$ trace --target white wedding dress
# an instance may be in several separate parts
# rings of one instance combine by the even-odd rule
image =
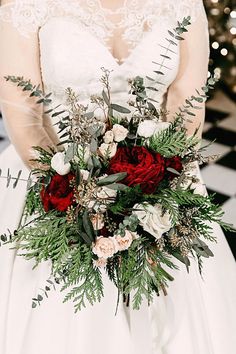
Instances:
[[[126,106],[128,88],[127,79],[136,75],[153,77],[153,71],[161,68],[152,61],[162,64],[161,69],[166,75],[159,77],[158,91],[150,91],[150,95],[158,101],[157,106],[165,105],[172,114],[195,89],[203,85],[207,73],[208,47],[207,20],[201,0],[129,0],[125,1],[73,0],[4,0],[0,9],[0,94],[1,106],[8,131],[13,144],[0,155],[0,167],[5,175],[9,167],[12,175],[22,168],[26,177],[28,172],[22,161],[28,162],[31,146],[55,144],[57,139],[50,122],[37,104],[18,88],[1,78],[5,75],[16,75],[31,79],[34,84],[42,83],[46,92],[52,92],[55,104],[65,101],[65,88],[72,87],[80,96],[81,102],[88,103],[90,94],[101,94],[101,66],[111,70],[112,101]],[[176,280],[169,285],[168,296],[160,295],[149,308],[145,302],[140,311],[135,311],[121,303],[115,317],[117,291],[105,277],[105,297],[101,303],[75,314],[71,303],[62,304],[63,295],[59,290],[51,292],[49,298],[44,300],[40,308],[31,309],[31,300],[45,284],[50,272],[50,263],[44,263],[32,271],[33,264],[17,256],[15,251],[4,247],[0,248],[0,354],[234,354],[236,349],[236,271],[234,260],[220,227],[214,225],[214,234],[219,242],[212,246],[215,257],[204,261],[204,281],[200,276],[196,265],[193,261],[190,273],[179,263],[180,271],[172,271]],[[25,199],[26,187],[24,183],[19,183],[16,189],[6,188],[6,180],[0,179],[0,233],[15,229],[20,221]],[[193,19],[185,40],[176,46],[168,46],[168,30],[177,27],[177,21],[188,15]],[[203,120],[204,110],[197,111],[196,121]],[[171,56],[171,61],[161,54]]]

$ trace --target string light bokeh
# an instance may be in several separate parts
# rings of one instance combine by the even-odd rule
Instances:
[[[229,95],[236,100],[236,0],[204,0],[208,17],[211,46],[210,65],[210,71],[216,73],[220,78],[220,83]]]

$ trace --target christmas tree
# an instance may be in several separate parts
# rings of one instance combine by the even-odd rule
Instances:
[[[210,64],[210,71],[216,73],[220,78],[220,84],[226,92],[234,99],[236,99],[236,0],[204,0],[208,17],[211,47]]]

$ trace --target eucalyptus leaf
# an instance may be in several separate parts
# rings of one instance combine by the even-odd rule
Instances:
[[[22,171],[21,169],[18,173],[17,177],[13,185],[13,188],[17,188],[16,187],[19,181],[20,177],[22,173]]]
[[[196,252],[199,255],[206,258],[213,257],[214,255],[210,249],[209,248],[207,244],[198,238],[194,241],[193,248]]]
[[[116,111],[124,114],[128,114],[132,112],[127,108],[122,106],[121,106],[117,104],[111,104],[111,108]]]
[[[127,175],[127,173],[125,172],[120,172],[122,173],[118,173],[116,174],[110,175],[98,181],[97,180],[97,185],[99,186],[103,186],[118,182],[124,179]]]
[[[101,164],[101,163],[97,157],[93,155],[92,158],[93,167],[96,169],[98,169],[102,167]]]
[[[151,81],[155,81],[156,80],[150,77],[151,76],[146,76],[147,79]]]
[[[51,117],[55,117],[60,115],[64,113],[65,111],[66,110],[61,110],[63,111],[56,112],[51,115]]]
[[[172,173],[178,175],[180,175],[180,173],[176,170],[170,167],[167,167],[167,170]]]
[[[176,37],[175,36],[169,29],[168,32],[172,37]]]
[[[66,150],[64,162],[67,163],[69,162],[74,158],[76,151],[77,144],[73,143],[71,144],[70,144],[67,150]]]
[[[90,145],[90,149],[91,153],[96,153],[98,147],[98,143],[96,139],[92,138],[91,141]]]
[[[154,72],[159,75],[164,75],[164,73],[158,70],[158,71],[155,70]]]
[[[121,183],[114,183],[107,185],[107,188],[114,190],[121,191],[127,190],[129,187]]]
[[[87,210],[86,210],[83,215],[83,225],[84,229],[90,240],[92,243],[95,239],[95,232],[91,221]]]
[[[158,89],[154,87],[149,86],[145,88],[151,90],[153,91],[157,91],[155,92],[160,91]]]
[[[105,90],[102,91],[102,96],[104,100],[108,107],[110,104],[109,99],[107,93],[106,94]]]
[[[43,299],[44,298],[40,295],[38,295],[37,298],[38,301],[42,301]]]
[[[173,251],[172,254],[174,257],[184,264],[185,264],[186,267],[188,272],[189,272],[189,268],[191,264],[190,265],[190,261],[188,257],[184,257],[179,253],[175,251]]]
[[[75,181],[77,186],[79,186],[81,182],[81,172],[79,166],[76,166],[76,176]]]
[[[164,58],[166,59],[170,59],[172,58],[168,56],[163,54],[159,54]]]
[[[86,244],[91,245],[92,243],[91,239],[90,238],[86,233],[81,231],[80,234],[81,238],[82,237]]]
[[[87,119],[92,119],[94,116],[94,112],[92,111],[90,112],[88,112],[84,113],[84,117],[89,118]]]

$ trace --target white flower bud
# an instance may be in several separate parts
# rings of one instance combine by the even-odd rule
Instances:
[[[107,144],[112,143],[114,139],[114,135],[112,130],[110,130],[106,132],[103,139],[105,140],[103,141]]]
[[[116,142],[120,142],[124,140],[127,137],[128,133],[128,129],[127,129],[123,126],[119,124],[115,124],[112,129],[112,131],[114,135],[114,139]]]
[[[161,237],[165,232],[169,231],[172,226],[172,225],[169,212],[166,211],[163,215],[163,212],[162,207],[158,204],[152,205],[145,203],[143,204],[138,204],[134,205],[133,209],[138,209],[133,211],[133,215],[134,214],[138,217],[139,223],[143,228],[146,231],[152,235],[157,239],[161,238]]]
[[[103,157],[113,158],[111,157],[115,156],[117,149],[117,145],[116,143],[112,143],[108,144],[104,143],[99,147],[99,151],[100,153]]]
[[[52,157],[51,162],[51,167],[60,175],[65,175],[69,173],[71,168],[71,166],[69,162],[67,163],[63,162],[65,161],[65,153],[63,152],[58,152]]]
[[[87,181],[89,176],[89,171],[81,169],[80,172],[82,177],[84,181]]]

